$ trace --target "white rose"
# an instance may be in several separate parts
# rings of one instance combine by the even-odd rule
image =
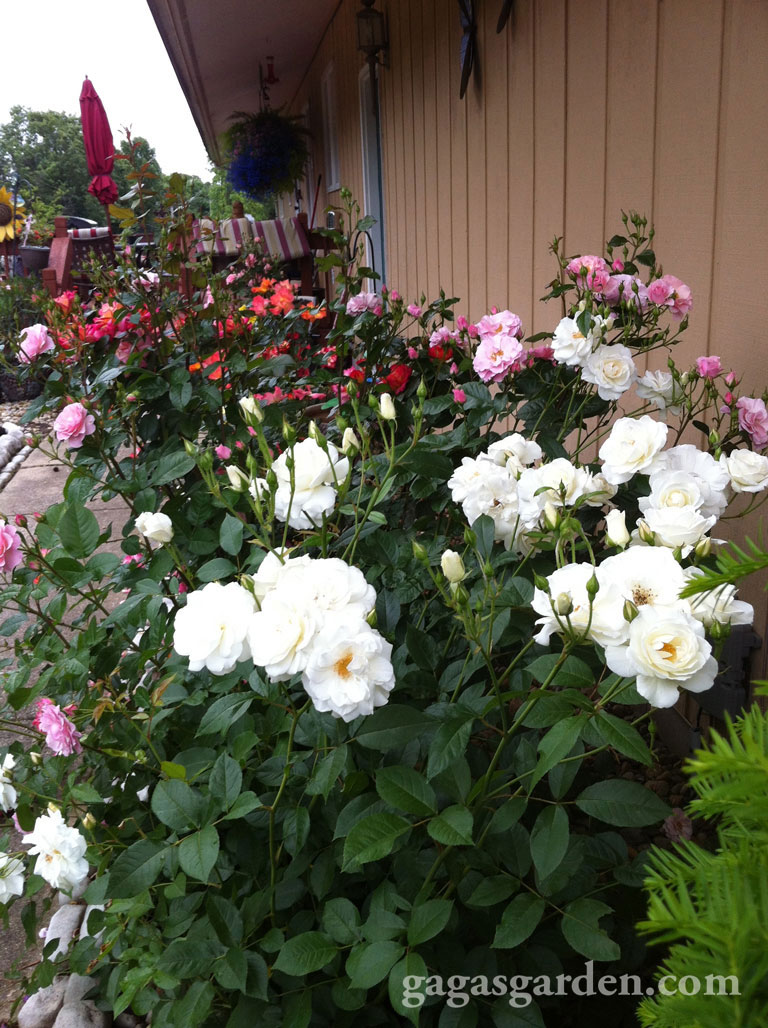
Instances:
[[[635,365],[630,351],[625,345],[616,344],[612,345],[601,345],[588,356],[582,368],[581,379],[597,386],[599,396],[605,400],[617,399],[630,388],[637,376]]]
[[[260,405],[254,396],[247,396],[242,398],[238,401],[243,417],[247,424],[253,427],[264,420],[264,415]]]
[[[536,587],[532,603],[533,609],[542,616],[535,622],[541,628],[534,638],[540,645],[548,645],[552,634],[565,633],[570,626],[574,633],[595,641],[601,645],[618,644],[627,637],[628,625],[623,616],[623,602],[616,589],[609,583],[600,586],[590,606],[587,584],[596,573],[592,564],[582,563],[565,565],[548,576],[549,595]],[[596,574],[600,583],[600,568]],[[568,610],[567,617],[562,612]]]
[[[587,493],[591,484],[591,475],[583,468],[577,467],[565,458],[557,458],[536,468],[528,468],[524,469],[517,483],[517,489],[521,516],[525,522],[531,524],[537,521],[547,502],[551,502],[556,506],[573,505]]]
[[[714,516],[706,517],[692,506],[649,508],[644,512],[644,522],[655,535],[657,542],[672,549],[681,548],[683,556],[687,556],[696,544],[713,526],[717,520]]]
[[[162,544],[171,542],[174,533],[171,519],[163,513],[141,512],[135,520],[135,528],[149,541]]]
[[[352,428],[348,426],[344,431],[342,438],[341,449],[342,453],[347,455],[352,451],[359,451],[361,448],[360,442],[356,434]]]
[[[727,491],[730,481],[727,468],[716,460],[711,454],[691,444],[681,444],[659,453],[655,457],[650,470],[651,485],[655,475],[663,471],[679,471],[684,472],[695,479],[701,493],[700,512],[706,516],[719,517],[725,510],[728,502]]]
[[[624,677],[636,677],[636,690],[655,707],[670,707],[677,701],[680,687],[696,693],[708,690],[712,685],[718,669],[717,661],[711,655],[711,647],[705,638],[703,625],[684,609],[644,606],[630,625],[628,645],[622,646],[606,646],[605,651],[606,663],[611,670]]]
[[[649,468],[656,456],[665,444],[669,427],[647,415],[638,418],[622,418],[615,422],[608,437],[601,447],[599,453],[600,458],[603,462],[603,475],[610,484],[618,485],[628,481],[637,473]]]
[[[587,506],[596,507],[602,507],[605,502],[612,499],[616,494],[619,488],[607,481],[602,473],[593,474],[588,472],[588,482],[585,488],[585,502]]]
[[[189,657],[190,671],[199,671],[206,667],[213,675],[224,675],[231,671],[238,662],[251,658],[247,635],[250,620],[256,609],[255,601],[250,592],[237,583],[222,584],[214,582],[188,594],[186,605],[175,614],[173,647],[180,655]]]
[[[692,507],[699,510],[704,501],[698,478],[684,471],[677,470],[655,472],[649,476],[650,494],[640,498],[638,502],[640,511],[644,512],[651,508],[684,507]]]
[[[731,486],[736,493],[750,492],[755,493],[768,488],[768,457],[746,449],[736,449],[729,456],[721,455],[720,462],[726,470],[730,479]]]
[[[621,604],[627,599],[639,608],[646,605],[685,606],[685,602],[679,599],[679,595],[686,583],[684,572],[670,550],[663,547],[633,546],[621,553],[609,557],[599,565],[598,576],[601,584],[612,585],[619,592]]]
[[[272,682],[284,681],[305,669],[313,640],[319,626],[318,617],[303,606],[292,605],[283,601],[278,590],[273,590],[264,598],[260,610],[249,619],[248,640],[254,664],[263,667]]]
[[[255,599],[260,603],[268,593],[276,587],[283,573],[290,563],[293,567],[298,564],[305,565],[311,562],[311,558],[305,555],[297,558],[290,558],[287,551],[280,550],[275,552],[267,552],[257,571],[251,578]]]
[[[754,609],[749,603],[736,599],[737,591],[735,585],[723,584],[715,589],[690,596],[687,601],[695,618],[708,628],[715,623],[726,625],[751,625],[754,620]],[[704,575],[700,568],[689,568],[684,572],[689,581]]]
[[[566,317],[561,320],[555,330],[552,342],[553,352],[556,362],[570,366],[576,366],[584,364],[592,351],[594,337],[591,331],[585,336],[581,331],[576,320]]]
[[[462,509],[470,526],[482,515],[490,516],[494,522],[494,540],[504,543],[506,549],[517,548],[520,543],[519,534],[524,527],[521,523],[518,505],[517,480],[505,467],[500,467],[487,461],[479,464],[484,470],[475,482],[462,503]]]
[[[0,765],[0,810],[7,811],[15,809],[17,802],[17,793],[11,782],[10,774],[15,766],[15,759],[12,754],[8,753],[3,759],[2,765]]]
[[[275,496],[275,516],[296,529],[308,529],[321,522],[323,517],[332,511],[336,501],[336,485],[346,478],[349,468],[348,458],[341,457],[333,444],[327,443],[327,453],[313,438],[306,438],[280,455],[273,465],[273,470],[277,476],[278,486]],[[293,469],[288,467],[289,456],[293,462]]]
[[[292,606],[302,606],[313,612],[342,614],[351,620],[366,618],[376,605],[376,592],[359,569],[338,558],[298,559],[288,561],[280,573],[275,586],[275,592],[285,604]]]
[[[681,405],[684,395],[670,372],[664,371],[647,371],[636,383],[636,393],[639,398],[650,401],[662,412],[668,411],[675,416],[679,415],[682,409]]]
[[[484,455],[480,455],[480,460],[489,460],[500,466],[504,466],[515,475],[519,475],[525,467],[532,464],[537,460],[541,459],[542,453],[541,447],[537,443],[527,440],[520,433],[514,433],[491,444]]]
[[[24,889],[24,866],[19,859],[9,857],[6,853],[0,852],[0,904],[6,904],[14,896],[22,896]]]
[[[611,547],[624,547],[630,542],[630,536],[626,526],[626,517],[625,512],[617,509],[612,509],[606,516],[606,544]]]
[[[441,568],[445,577],[450,583],[455,584],[460,583],[466,576],[466,570],[461,556],[453,550],[448,549],[444,551],[441,560]]]
[[[247,473],[235,465],[226,465],[225,470],[228,480],[232,488],[239,492],[241,492],[248,488],[250,480]]]
[[[34,871],[54,888],[72,892],[88,874],[89,866],[84,856],[86,849],[86,840],[77,829],[67,826],[59,810],[49,808],[47,812],[36,819],[33,831],[23,837],[22,844],[30,847],[30,855],[38,855]]]
[[[383,419],[391,421],[396,420],[396,411],[392,397],[389,393],[383,393],[379,398],[380,409]]]
[[[394,672],[390,661],[392,646],[363,620],[351,621],[345,617],[329,617],[317,637],[302,678],[304,687],[317,711],[330,713],[348,722],[360,716],[371,714],[374,709],[385,704],[395,684]]]
[[[488,472],[487,464],[492,463],[486,460],[463,457],[459,467],[455,469],[447,483],[448,487],[451,491],[452,498],[455,503],[460,504],[477,488],[482,485]]]

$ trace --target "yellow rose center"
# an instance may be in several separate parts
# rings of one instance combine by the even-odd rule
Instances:
[[[353,659],[353,655],[350,651],[336,661],[333,666],[334,670],[338,677],[345,679],[352,677],[352,673],[349,669],[349,665]]]

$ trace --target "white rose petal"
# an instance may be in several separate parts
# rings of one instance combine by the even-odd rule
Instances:
[[[666,425],[644,414],[641,418],[622,418],[615,422],[608,437],[601,447],[599,453],[600,458],[603,462],[603,474],[608,482],[614,485],[618,485],[628,481],[636,474],[649,468],[666,441],[668,430]]]
[[[395,684],[394,673],[390,659],[393,646],[363,620],[357,622],[341,617],[329,617],[318,636],[302,678],[304,687],[316,709],[321,712],[329,712],[347,722],[360,716],[372,714],[374,709],[385,704]]]
[[[723,584],[715,589],[690,596],[688,600],[693,616],[707,628],[716,623],[726,625],[751,625],[754,620],[754,608],[749,603],[736,599],[737,591],[735,585]],[[703,576],[703,571],[698,568],[689,568],[684,572],[688,581]]]
[[[251,617],[248,630],[248,639],[252,658],[255,664],[263,667],[272,682],[283,681],[304,670],[319,624],[318,618],[306,608],[282,602],[277,590],[273,590],[264,599],[261,610]]]
[[[732,489],[737,493],[749,492],[754,493],[764,490],[768,487],[768,457],[746,449],[736,449],[729,456],[721,455],[720,462],[727,472]]]
[[[162,513],[142,512],[137,517],[135,521],[135,527],[146,539],[160,544],[169,543],[173,537],[173,528],[171,520],[168,516]]]
[[[601,645],[618,644],[627,638],[628,625],[623,616],[623,600],[611,583],[601,584],[591,604],[587,590],[587,584],[596,573],[594,565],[583,563],[566,565],[548,576],[549,595],[536,587],[532,603],[533,609],[542,616],[535,622],[541,628],[534,637],[535,641],[543,645],[548,645],[552,634],[564,634],[570,628],[575,634],[594,640]],[[568,610],[567,617],[562,612]],[[599,568],[597,574],[600,582]]]
[[[669,549],[662,547],[633,546],[621,553],[612,556],[603,561],[598,570],[599,582],[614,586],[620,595],[622,604],[626,599],[639,608],[647,605],[686,606],[679,596],[687,581],[682,568]]]
[[[654,476],[664,471],[670,472],[675,471],[683,472],[694,478],[700,490],[702,499],[699,508],[703,515],[719,517],[725,510],[728,500],[727,491],[730,481],[727,469],[710,454],[691,444],[681,444],[659,453],[655,457],[650,470],[650,482],[653,483]]]
[[[308,529],[322,522],[323,516],[329,514],[335,505],[337,484],[345,480],[349,470],[348,458],[341,457],[333,444],[327,443],[327,452],[313,438],[307,438],[296,444],[277,458],[272,468],[279,482],[275,497],[275,516],[296,529]],[[289,456],[293,462],[293,469],[288,467]]]
[[[644,513],[644,522],[654,534],[658,543],[672,549],[680,548],[683,556],[687,556],[696,545],[714,525],[717,519],[713,516],[707,518],[693,506],[671,507],[661,508],[648,508]]]
[[[30,847],[30,855],[37,855],[34,872],[39,875],[54,888],[70,892],[87,876],[89,868],[84,856],[86,849],[86,840],[77,829],[68,826],[64,821],[60,811],[51,809],[37,818],[32,833],[25,835],[22,840],[22,844]]]
[[[537,522],[548,501],[558,507],[565,505],[571,506],[587,494],[592,484],[592,476],[583,468],[577,467],[565,458],[557,458],[536,468],[526,468],[520,476],[517,486],[520,513],[523,520],[529,524]]]
[[[599,396],[606,401],[620,398],[631,386],[636,379],[637,373],[631,352],[624,344],[599,345],[596,350],[588,356],[582,368],[581,379],[597,386]]]
[[[576,320],[566,317],[561,320],[555,330],[552,342],[552,347],[555,360],[559,363],[569,366],[576,366],[584,364],[592,351],[594,341],[594,337],[591,331],[585,336],[581,331]]]
[[[504,466],[515,475],[519,475],[525,467],[542,458],[542,449],[537,443],[527,440],[520,433],[514,433],[491,444],[485,453],[480,456],[479,460],[489,460],[500,466]]]
[[[0,904],[6,904],[14,896],[22,896],[24,889],[24,867],[20,859],[9,857],[5,852],[0,852]]]
[[[680,687],[692,692],[703,692],[711,687],[718,670],[717,661],[711,655],[711,646],[705,639],[703,626],[688,611],[678,608],[643,606],[629,627],[629,640],[626,646],[606,646],[605,651],[607,666],[622,677],[636,677],[636,690],[655,707],[670,707],[676,702]]]
[[[647,371],[636,383],[636,393],[639,398],[652,402],[662,412],[668,411],[675,416],[679,415],[682,409],[681,405],[684,395],[670,372],[662,371]]]
[[[201,589],[188,594],[186,604],[176,615],[174,625],[174,648],[179,654],[190,657],[189,670],[200,671],[205,667],[214,675],[224,675],[233,669],[236,663],[251,658],[247,636],[250,619],[256,610],[256,603],[250,592],[236,583],[221,584],[213,581]]]
[[[2,765],[0,765],[0,810],[7,811],[15,809],[17,802],[17,793],[11,782],[10,774],[15,766],[15,759],[12,754],[8,753],[3,759]]]

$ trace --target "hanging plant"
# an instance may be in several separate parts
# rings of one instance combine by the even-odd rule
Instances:
[[[235,190],[255,200],[262,200],[272,195],[291,190],[296,180],[302,177],[308,158],[307,133],[295,117],[290,117],[270,108],[255,114],[237,113],[232,117],[237,119],[225,135],[225,143],[230,156],[227,174],[228,181]]]

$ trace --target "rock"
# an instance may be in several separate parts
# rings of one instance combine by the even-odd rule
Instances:
[[[109,1028],[111,1018],[108,1014],[97,1009],[94,1003],[88,1000],[70,1004],[61,1007],[52,1028]]]
[[[91,990],[95,984],[94,980],[90,977],[72,973],[68,980],[64,998],[63,1006],[73,1005],[79,1003]]]
[[[57,946],[47,959],[55,960],[58,956],[67,952],[74,935],[79,929],[85,910],[84,904],[69,904],[66,906],[62,906],[53,916],[47,929],[46,938],[46,946],[53,940],[57,940]]]
[[[124,1011],[113,1020],[114,1028],[137,1028],[142,1023],[136,1015],[128,1011]]]
[[[68,980],[62,976],[53,980],[52,984],[32,995],[22,1007],[18,1014],[18,1028],[51,1028],[63,1003]]]
[[[648,789],[649,789],[661,797],[666,797],[669,793],[670,789],[669,782],[662,780],[654,780],[646,783]]]
[[[89,884],[89,880],[87,876],[72,888],[70,895],[60,891],[57,895],[59,906],[63,906],[68,904],[75,903],[81,898]]]

